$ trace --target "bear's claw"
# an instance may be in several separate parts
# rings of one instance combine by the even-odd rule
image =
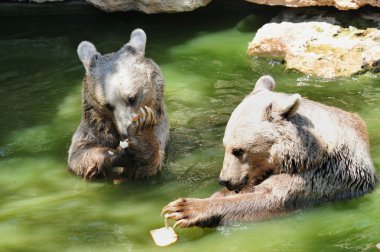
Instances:
[[[139,110],[139,113],[133,117],[133,122],[135,122],[137,126],[138,129],[141,129],[147,127],[152,127],[157,124],[157,119],[155,114],[151,108],[146,106],[145,105],[143,109],[142,106]]]
[[[214,212],[210,212],[210,203],[208,199],[184,198],[180,198],[170,203],[164,207],[161,214],[165,214],[165,218],[176,221],[173,228],[177,227],[186,228],[184,227],[201,226],[199,227],[207,226],[210,220],[214,219]]]
[[[189,221],[184,219],[182,219],[180,220],[174,223],[176,224],[173,225],[173,229],[175,229],[177,227],[186,228],[184,227],[189,227],[190,225]]]
[[[84,178],[91,180],[95,178],[99,171],[97,165],[96,167],[95,165],[87,169],[86,174],[85,172]]]

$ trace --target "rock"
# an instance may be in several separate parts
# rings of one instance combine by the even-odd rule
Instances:
[[[57,2],[62,2],[66,0],[29,0],[35,3],[42,3]]]
[[[55,2],[62,2],[65,0],[31,0],[31,2],[40,3]]]
[[[197,8],[207,5],[212,0],[186,0],[182,1],[172,0],[85,0],[97,7],[105,11],[111,12],[120,11],[126,11],[130,10],[141,11],[147,13],[153,13],[168,12],[166,13],[191,11]]]
[[[322,10],[318,8],[291,8],[283,11],[271,20],[272,23],[280,23],[284,21],[293,23],[308,22],[316,21],[320,22],[324,22],[336,25],[343,27],[347,27],[351,26],[362,29],[371,28],[376,28],[380,29],[380,13],[375,13],[367,11],[355,11],[345,12],[337,11],[333,9],[326,10]]]
[[[365,5],[369,5],[377,7],[380,7],[380,1],[376,0],[245,0],[247,1],[259,4],[272,5],[281,5],[289,7],[296,7],[319,6],[333,6],[340,10],[357,9]]]
[[[375,28],[359,29],[352,27],[344,28],[335,24],[339,22],[328,17],[330,23],[319,21],[302,22],[294,23],[289,22],[271,23],[265,25],[257,31],[256,35],[248,47],[248,55],[252,57],[257,56],[275,58],[285,61],[286,69],[291,70],[295,69],[301,72],[327,78],[342,76],[350,76],[354,74],[370,71],[376,72],[380,71],[380,30]]]

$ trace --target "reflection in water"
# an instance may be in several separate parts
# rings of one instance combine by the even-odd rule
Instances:
[[[207,15],[193,13],[189,14],[147,16],[142,14],[26,17],[6,20],[0,23],[1,34],[0,46],[8,49],[0,51],[0,103],[2,114],[0,129],[0,209],[0,250],[52,251],[66,249],[72,251],[90,250],[95,251],[150,251],[155,248],[148,231],[162,226],[163,219],[159,216],[162,206],[178,197],[206,197],[218,189],[217,180],[224,156],[222,141],[225,126],[233,109],[252,89],[255,82],[262,74],[271,74],[276,78],[279,91],[297,93],[314,100],[359,113],[367,123],[370,134],[373,159],[377,168],[380,169],[380,136],[377,129],[380,124],[380,82],[378,76],[373,74],[343,79],[321,79],[283,71],[281,64],[246,57],[247,45],[255,33],[234,28],[247,14],[240,14],[225,18],[226,13]],[[89,183],[68,173],[66,169],[67,152],[72,134],[78,124],[81,114],[81,81],[84,73],[76,53],[76,46],[84,39],[98,44],[102,53],[113,51],[128,40],[130,31],[141,26],[148,33],[147,52],[162,68],[166,81],[166,99],[171,125],[171,136],[163,173],[147,181],[131,182],[116,186],[102,182]],[[183,251],[253,250],[258,251],[342,251],[369,250],[379,241],[380,233],[378,210],[380,203],[378,190],[371,194],[353,201],[337,203],[298,212],[288,217],[265,222],[210,229],[197,229],[178,230],[180,240],[172,249]],[[249,19],[259,23],[262,18],[258,17]]]

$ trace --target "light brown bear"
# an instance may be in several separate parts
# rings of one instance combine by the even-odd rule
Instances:
[[[225,156],[219,182],[227,188],[206,199],[186,198],[179,199],[168,204],[163,210],[167,217],[176,221],[175,226],[185,227],[196,226],[215,226],[237,221],[257,221],[284,214],[293,210],[331,201],[353,198],[375,189],[377,178],[374,167],[370,157],[367,131],[365,125],[358,115],[302,98],[299,94],[289,94],[274,92],[276,82],[269,76],[263,76],[257,82],[252,92],[234,110],[227,124],[223,141],[225,149]]]
[[[113,167],[125,167],[123,176],[134,179],[138,179],[154,175],[161,170],[165,147],[169,134],[169,129],[164,100],[164,82],[162,74],[158,66],[151,59],[145,58],[146,33],[139,28],[131,32],[130,41],[117,52],[101,55],[92,43],[84,41],[78,47],[78,55],[86,70],[86,75],[83,81],[83,113],[80,125],[73,136],[68,159],[68,169],[78,175],[90,179],[104,175],[109,176]]]

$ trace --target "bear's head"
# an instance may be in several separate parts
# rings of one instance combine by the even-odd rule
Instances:
[[[140,29],[135,29],[130,36],[130,41],[123,46],[119,51],[103,55],[100,54],[92,43],[84,41],[79,44],[77,51],[80,59],[85,67],[86,73],[83,95],[84,96],[85,106],[95,109],[101,114],[107,116],[112,119],[121,137],[127,138],[127,130],[132,121],[132,114],[137,113],[139,109],[147,106],[155,110],[159,115],[161,111],[161,100],[163,96],[163,78],[160,69],[151,59],[145,58],[146,35],[144,31]]]
[[[292,147],[292,141],[291,137],[287,137],[289,132],[294,131],[294,126],[290,121],[292,117],[296,115],[301,99],[299,94],[288,95],[288,94],[273,92],[276,84],[271,76],[262,76],[256,83],[253,90],[236,108],[233,112],[227,124],[223,141],[225,149],[225,154],[223,166],[219,179],[219,183],[230,190],[239,191],[243,188],[248,185],[254,186],[260,183],[273,173],[276,173],[279,165],[273,152],[274,147],[281,141],[281,147],[287,146],[287,140]]]

